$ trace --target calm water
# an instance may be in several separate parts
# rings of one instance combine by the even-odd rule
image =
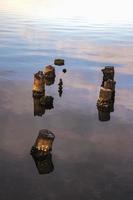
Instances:
[[[0,150],[0,200],[17,200],[15,199],[24,200],[82,200],[133,200],[133,90],[133,24],[90,24],[89,22],[80,20],[53,20],[26,19],[20,16],[9,15],[5,12],[0,13],[0,87]],[[55,84],[46,88],[46,95],[50,95],[54,97],[54,109],[46,111],[42,117],[34,116],[34,106],[32,96],[33,73],[39,70],[43,70],[45,65],[52,64],[56,57],[64,58],[66,62],[67,74],[62,74],[62,67],[56,67],[56,79]],[[106,65],[114,65],[115,69],[116,91],[115,110],[111,115],[111,120],[107,122],[99,122],[97,113],[96,104],[102,79],[101,69]],[[40,175],[30,154],[31,147],[34,143],[40,129],[44,128],[51,130],[56,136],[53,146],[52,156],[54,167],[54,171],[49,174]],[[63,93],[61,99],[58,94],[58,82],[61,77],[63,80]]]

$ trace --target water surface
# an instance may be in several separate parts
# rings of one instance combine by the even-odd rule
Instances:
[[[133,194],[133,120],[133,33],[133,24],[92,24],[86,21],[70,19],[50,20],[28,19],[21,16],[13,15],[8,15],[7,12],[1,12],[0,17],[0,96],[0,128],[1,132],[0,137],[0,177],[1,181],[0,188],[0,192],[1,200],[15,199],[24,200],[44,200],[58,200],[62,199],[67,200],[81,199],[86,200],[133,200]],[[54,109],[46,110],[45,114],[41,117],[34,117],[34,107],[32,95],[33,74],[39,70],[43,70],[45,65],[53,64],[55,57],[65,58],[67,73],[63,74],[62,67],[56,67],[56,77],[55,84],[46,88],[46,95],[50,95],[54,97]],[[116,92],[115,105],[115,110],[111,115],[111,120],[107,122],[99,122],[96,104],[102,79],[101,69],[106,65],[115,65]],[[49,129],[54,133],[56,137],[54,142],[52,155],[54,167],[54,171],[49,174],[39,175],[34,162],[30,154],[31,147],[34,143],[40,129],[44,128]],[[58,82],[61,77],[63,80],[63,93],[61,99],[58,94]]]

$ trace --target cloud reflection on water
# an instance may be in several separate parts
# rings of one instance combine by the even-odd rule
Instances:
[[[69,31],[67,36],[63,36],[63,29],[60,30],[60,32],[53,31],[53,30],[46,29],[44,30],[41,26],[40,28],[36,26],[30,28],[29,29],[27,25],[27,29],[25,26],[24,30],[20,31],[20,36],[22,36],[22,38],[26,39],[28,43],[26,43],[30,45],[31,54],[32,53],[34,48],[34,54],[37,55],[48,55],[50,51],[50,49],[53,54],[54,48],[58,53],[58,54],[62,53],[66,56],[70,58],[81,59],[87,61],[94,61],[98,63],[114,63],[112,64],[120,66],[116,69],[117,73],[128,74],[133,74],[133,69],[132,67],[133,63],[132,59],[133,53],[133,45],[126,45],[119,38],[115,41],[114,38],[108,38],[105,31],[105,36],[102,37],[104,38],[99,39],[97,33],[99,30],[97,27],[97,31],[93,36],[93,31],[88,29],[88,37],[86,34],[84,38],[84,31],[82,34],[81,32],[82,36],[78,41],[78,38],[73,39],[73,34],[69,35]],[[90,41],[93,39],[94,35],[96,36],[94,42]],[[109,41],[112,40],[111,44],[108,44],[108,40]],[[127,39],[126,43],[130,42]],[[126,36],[123,38],[126,39]],[[47,54],[48,49],[49,51]]]

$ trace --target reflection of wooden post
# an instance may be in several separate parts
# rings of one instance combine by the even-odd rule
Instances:
[[[34,160],[39,173],[40,174],[46,174],[50,173],[54,170],[54,166],[52,160],[52,154],[50,153],[44,157],[37,157],[33,155],[32,156]]]
[[[99,119],[101,121],[109,121],[110,119],[110,112],[108,112],[98,111]]]
[[[33,98],[34,104],[34,116],[43,116],[41,115],[45,114],[45,107],[43,106],[42,105],[40,101],[40,98]]]
[[[58,85],[59,86],[58,91],[60,98],[62,96],[63,90],[63,83],[62,79],[60,79]]]

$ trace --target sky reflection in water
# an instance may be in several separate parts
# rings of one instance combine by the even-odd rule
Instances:
[[[83,24],[79,21],[71,21],[70,26],[68,21],[62,21],[55,23],[46,21],[35,21],[24,19],[14,16],[8,18],[5,14],[0,16],[2,20],[0,22],[0,91],[1,95],[0,102],[0,119],[1,123],[0,156],[1,181],[0,194],[2,200],[15,199],[35,200],[48,199],[81,199],[85,200],[92,199],[100,200],[105,199],[112,200],[131,200],[133,197],[133,178],[132,174],[133,164],[133,137],[132,133],[133,127],[132,121],[133,117],[133,67],[132,53],[133,51],[133,29],[130,24],[118,26],[108,25],[93,25]],[[33,74],[48,64],[53,64],[55,57],[64,57],[66,62],[67,73],[63,75],[61,67],[56,67],[56,80],[54,85],[46,88],[46,94],[54,97],[54,109],[46,111],[43,117],[34,117],[32,93]],[[111,120],[108,122],[102,122],[98,121],[98,117],[96,104],[102,77],[101,68],[105,65],[112,65],[116,66],[116,73],[115,78],[117,82],[116,89],[115,112],[111,114]],[[29,152],[37,136],[38,132],[41,128],[46,128],[54,132],[56,136],[53,147],[53,161],[55,169],[50,175],[39,176]],[[59,78],[63,78],[63,94],[61,98],[58,95],[58,86]]]

